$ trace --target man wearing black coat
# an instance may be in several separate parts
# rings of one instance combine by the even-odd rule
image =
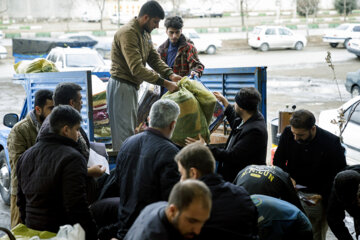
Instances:
[[[120,186],[119,224],[118,229],[117,238],[122,239],[144,207],[152,203],[160,201],[166,201],[173,186],[178,182],[180,178],[174,158],[179,148],[170,140],[180,111],[179,107],[174,101],[168,100],[159,100],[153,104],[150,111],[149,118],[150,127],[143,132],[128,138],[122,145],[118,154],[116,168],[118,179]]]
[[[17,204],[20,210],[22,220],[27,227],[37,230],[44,231],[57,232],[60,226],[67,224],[73,225],[79,223],[86,233],[86,239],[97,239],[96,232],[96,226],[89,209],[86,197],[86,179],[87,171],[86,160],[82,154],[77,142],[81,120],[81,116],[75,109],[70,106],[59,106],[54,108],[50,117],[50,132],[42,135],[37,143],[23,154],[19,160],[17,167],[18,187],[18,199]]]
[[[207,147],[200,143],[192,143],[181,150],[175,157],[181,177],[181,181],[188,179],[197,179],[203,181],[209,188],[212,195],[212,208],[210,218],[205,224],[199,236],[199,239],[242,239],[244,240],[257,239],[258,229],[257,225],[258,221],[258,212],[248,193],[243,187],[224,181],[220,175],[214,174],[215,162],[211,152]]]
[[[336,175],[333,186],[329,201],[327,212],[327,218],[329,226],[331,230],[338,239],[343,240],[352,240],[353,238],[349,231],[344,222],[345,216],[345,210],[352,218],[353,216],[356,238],[358,240],[360,233],[360,169],[360,165],[347,166],[344,171],[342,171]]]
[[[210,191],[206,185],[202,182],[197,180],[185,180],[187,181],[178,182],[173,188],[169,196],[168,203],[164,201],[153,203],[145,207],[132,226],[123,240],[173,240],[196,239],[200,232],[204,224],[209,218],[212,204]]]
[[[273,163],[287,172],[297,185],[301,185],[306,188],[300,191],[302,204],[308,217],[312,224],[315,240],[325,239],[328,226],[326,220],[326,209],[334,178],[338,172],[342,170],[346,165],[346,161],[344,151],[339,138],[331,133],[315,125],[315,117],[309,110],[296,110],[290,119],[290,126],[286,127],[281,135],[278,147],[275,153]]]
[[[75,109],[81,114],[82,103],[81,86],[75,83],[69,82],[60,82],[56,87],[53,94],[54,106],[65,105],[71,106]],[[89,204],[93,203],[97,199],[98,195],[97,190],[97,185],[94,178],[99,177],[105,172],[105,168],[101,168],[101,165],[96,165],[88,168],[87,185],[87,195]],[[78,141],[81,152],[85,158],[87,162],[89,158],[90,144],[89,140],[85,132],[81,126],[79,129],[79,136]],[[37,140],[50,131],[50,123],[47,117],[41,127],[38,133]]]
[[[231,106],[226,98],[218,92],[214,92],[215,97],[226,107],[225,114],[232,130],[226,144],[225,148],[220,148],[209,146],[215,158],[219,163],[217,171],[226,181],[233,182],[239,171],[249,165],[255,164],[258,165],[265,165],[266,163],[267,139],[268,137],[266,124],[263,116],[258,110],[258,105],[261,101],[261,95],[255,88],[251,87],[247,88],[242,88],[236,95],[234,108]],[[194,142],[195,139],[187,138],[187,143]]]

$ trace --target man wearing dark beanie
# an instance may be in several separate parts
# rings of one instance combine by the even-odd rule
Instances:
[[[354,218],[354,222],[356,237],[358,239],[360,232],[360,193],[359,189],[360,179],[360,165],[355,165],[347,167],[344,171],[338,173],[335,178],[331,194],[330,196],[327,216],[328,224],[331,230],[338,239],[345,240],[352,240],[353,238],[349,231],[344,222],[345,216],[345,211]]]
[[[214,92],[215,97],[226,107],[225,114],[232,130],[224,148],[220,148],[209,146],[215,158],[215,160],[219,162],[217,169],[217,173],[221,174],[226,181],[233,182],[239,171],[249,165],[266,165],[266,161],[267,139],[268,137],[266,125],[263,115],[258,110],[258,105],[261,101],[261,95],[256,89],[252,87],[243,88],[236,94],[234,106],[231,106],[226,98],[220,92]],[[193,139],[188,138],[186,142],[191,143]]]

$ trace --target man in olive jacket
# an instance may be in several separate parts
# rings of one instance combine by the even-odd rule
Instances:
[[[18,183],[16,173],[16,167],[18,160],[23,153],[29,148],[35,144],[37,135],[40,128],[43,122],[53,109],[54,105],[52,98],[53,93],[49,90],[43,89],[35,92],[34,110],[29,113],[26,118],[17,123],[11,130],[8,137],[7,144],[9,154],[9,158],[11,167],[11,198],[10,202],[11,224],[11,228],[15,227],[20,221],[19,209],[16,205],[17,197],[17,187]]]
[[[107,102],[112,138],[113,149],[118,150],[125,139],[134,134],[137,120],[138,98],[137,90],[143,81],[162,86],[166,88],[171,92],[178,90],[176,82],[182,78],[175,74],[160,58],[153,45],[150,34],[152,30],[159,27],[160,20],[164,18],[164,12],[161,6],[155,1],[148,1],[141,7],[139,15],[127,24],[119,29],[115,35],[112,45],[111,56],[112,63],[110,72],[111,74],[107,88]],[[155,72],[145,67],[147,63]],[[165,80],[170,79],[171,81]]]

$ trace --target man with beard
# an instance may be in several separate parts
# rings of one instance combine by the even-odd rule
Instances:
[[[132,226],[126,236],[124,240],[173,240],[192,239],[199,235],[204,224],[210,215],[212,205],[211,194],[207,186],[203,183],[197,180],[185,180],[185,181],[177,183],[172,190],[169,197],[168,203],[164,202],[159,202],[148,205],[141,213]]]
[[[314,239],[325,239],[328,226],[326,220],[326,209],[334,178],[338,172],[342,170],[346,165],[344,150],[338,137],[326,131],[315,125],[315,117],[309,110],[299,110],[294,112],[290,120],[290,126],[286,127],[281,135],[278,147],[275,154],[273,164],[288,172],[294,183],[303,188],[299,193],[302,204],[308,217],[312,224],[314,235]]]
[[[154,1],[147,1],[141,8],[138,16],[118,30],[114,37],[112,45],[111,56],[112,63],[110,72],[111,74],[107,88],[107,102],[112,138],[112,145],[114,150],[118,151],[124,140],[130,136],[134,135],[137,121],[138,99],[138,90],[140,85],[143,81],[162,86],[166,88],[171,92],[178,90],[176,82],[180,80],[180,76],[174,73],[172,69],[161,60],[153,45],[150,34],[152,30],[159,27],[160,20],[164,18],[164,11],[158,2]],[[145,66],[148,64],[155,72]],[[165,80],[170,79],[171,81]]]
[[[249,165],[255,164],[258,165],[266,165],[267,135],[266,123],[263,116],[258,110],[258,105],[261,101],[261,95],[254,87],[244,87],[236,94],[234,107],[230,105],[227,99],[219,92],[214,92],[215,97],[225,106],[225,115],[229,123],[232,130],[228,140],[224,148],[220,148],[212,146],[209,147],[216,161],[219,161],[217,173],[221,174],[226,181],[233,182],[239,171]],[[186,140],[187,144],[195,141],[195,139],[187,138]],[[199,140],[204,143],[203,139]]]
[[[43,89],[39,90],[35,93],[34,110],[29,113],[26,118],[17,123],[11,130],[8,137],[7,143],[11,168],[11,199],[10,203],[11,221],[11,228],[15,227],[20,221],[19,209],[16,205],[17,196],[17,189],[18,183],[16,173],[16,167],[18,160],[23,153],[29,148],[35,144],[37,135],[40,128],[45,119],[51,112],[54,107],[52,96],[54,94],[49,90]]]

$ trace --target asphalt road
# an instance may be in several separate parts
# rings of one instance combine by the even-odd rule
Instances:
[[[326,45],[320,44],[317,46],[310,46],[301,51],[289,50],[280,50],[265,52],[255,51],[249,48],[243,47],[225,50],[221,50],[215,55],[207,55],[201,54],[200,58],[207,68],[218,67],[267,66],[268,79],[267,84],[267,113],[268,121],[277,116],[279,110],[283,109],[287,105],[296,104],[298,108],[305,108],[314,112],[317,117],[321,110],[339,107],[344,102],[350,99],[350,94],[345,91],[344,84],[347,72],[358,70],[360,66],[359,61],[354,55],[348,53],[345,49],[341,48],[332,49]],[[7,59],[0,62],[0,100],[3,104],[0,105],[0,119],[2,119],[3,115],[10,112],[19,113],[23,104],[25,93],[22,86],[12,82],[11,77],[13,73],[12,64],[13,59]],[[9,228],[9,209],[0,199],[0,226]],[[326,56],[326,51],[331,51],[333,62],[335,66],[336,75],[342,98],[340,99],[333,73],[324,60]],[[335,239],[329,231],[329,237],[326,239]]]

